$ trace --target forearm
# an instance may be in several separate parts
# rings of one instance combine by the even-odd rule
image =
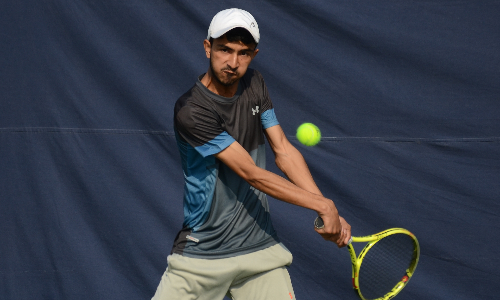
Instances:
[[[234,143],[215,156],[224,163],[253,187],[263,192],[276,199],[313,210],[319,213],[325,212],[330,213],[337,211],[332,201],[323,197],[320,193],[313,193],[300,187],[280,176],[256,166],[254,162],[246,150],[241,147],[238,143]]]
[[[338,211],[334,203],[329,199],[325,198],[319,193],[313,193],[308,191],[273,173],[260,169],[252,174],[259,174],[252,178],[247,178],[247,182],[257,189],[266,193],[274,198],[293,204],[314,210],[323,220],[324,224],[324,228],[315,230],[326,240],[334,241],[340,247],[345,246],[350,236],[350,225],[344,219],[339,216]],[[304,185],[309,188],[319,190],[311,177],[311,182],[303,181],[301,182],[308,182]]]
[[[292,183],[305,190],[318,195],[322,195],[314,180],[306,163],[301,153],[294,147],[290,145],[286,151],[281,152],[277,152],[275,162],[278,167],[287,177]]]
[[[324,239],[333,241],[340,246],[345,245],[345,237],[342,233],[341,219],[339,217],[337,209],[332,201],[322,196],[315,184],[308,169],[306,173],[311,177],[309,180],[304,180],[295,175],[302,173],[291,171],[294,175],[290,175],[295,181],[300,182],[300,186],[293,183],[278,175],[256,166],[254,162],[246,150],[239,143],[235,142],[224,150],[215,155],[217,159],[226,164],[229,168],[255,188],[263,192],[276,199],[316,211],[323,220],[325,225],[324,229],[315,229]],[[302,167],[307,167],[304,161]]]
[[[278,167],[292,183],[305,190],[318,195],[323,195],[315,183],[307,165],[301,153],[289,142],[280,126],[274,126],[266,130],[266,135],[275,156],[275,162]]]
[[[282,177],[271,172],[259,168],[255,165],[256,170],[253,173],[253,177],[246,178],[247,182],[255,188],[263,192],[276,199],[289,203],[313,210],[322,214],[326,212],[329,213],[337,213],[336,208],[332,201],[322,196],[321,193],[313,193],[299,186],[294,184]]]

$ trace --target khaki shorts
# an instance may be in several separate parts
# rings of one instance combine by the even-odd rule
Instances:
[[[290,300],[295,298],[290,278],[286,267],[292,263],[292,255],[283,245],[278,244],[271,247],[252,253],[224,259],[201,259],[185,257],[177,254],[169,255],[168,260],[168,267],[162,278],[155,295],[151,300],[222,300],[225,295],[234,300]]]

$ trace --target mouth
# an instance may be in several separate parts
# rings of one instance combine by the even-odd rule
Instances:
[[[228,76],[235,76],[238,74],[235,72],[226,70],[222,72],[224,73]]]
[[[226,69],[222,69],[221,71],[229,75],[236,75],[238,74],[235,69],[234,71],[228,68],[224,68]]]

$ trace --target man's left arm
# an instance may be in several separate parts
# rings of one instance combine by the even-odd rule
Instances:
[[[287,177],[292,183],[301,188],[314,194],[323,196],[312,176],[305,160],[300,152],[289,142],[280,125],[276,125],[266,129],[265,133],[270,146],[274,153],[275,157],[275,162],[278,167]],[[350,237],[350,233],[351,227],[343,218],[339,216],[343,229],[348,230],[348,240]]]
[[[285,135],[280,125],[276,125],[265,130],[266,136],[275,156],[275,162],[278,167],[288,178],[294,184],[312,193],[322,195],[314,180],[302,155],[289,141]]]

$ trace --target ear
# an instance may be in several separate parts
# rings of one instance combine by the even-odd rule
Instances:
[[[253,58],[251,59],[255,58],[256,54],[257,55],[259,51],[259,49],[255,49],[253,54]]]
[[[209,40],[205,39],[203,42],[204,47],[207,58],[210,58],[211,50],[211,44]]]

